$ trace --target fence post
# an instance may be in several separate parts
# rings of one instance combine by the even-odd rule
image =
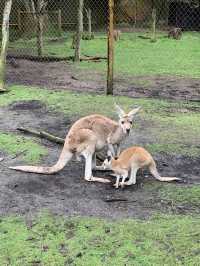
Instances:
[[[107,85],[106,94],[109,95],[113,95],[113,76],[114,54],[114,33],[113,35],[114,27],[114,0],[108,0],[109,2],[109,18],[108,35],[108,53],[107,70]]]
[[[59,9],[58,12],[58,26],[60,33],[62,30],[62,20],[61,9]]]
[[[18,19],[18,28],[21,34],[22,27],[21,24],[21,12],[19,9],[18,12],[17,11],[18,15],[17,19],[18,17],[17,21]]]

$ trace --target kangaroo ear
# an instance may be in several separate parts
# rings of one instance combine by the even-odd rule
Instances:
[[[125,115],[125,113],[121,107],[115,103],[115,108],[118,115],[120,119]]]
[[[132,120],[134,116],[134,115],[140,111],[141,109],[141,107],[139,107],[132,109],[128,114],[128,118],[129,116]]]

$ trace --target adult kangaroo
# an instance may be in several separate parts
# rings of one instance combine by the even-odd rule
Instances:
[[[107,146],[109,150],[114,157],[115,153],[115,147],[117,147],[117,156],[120,152],[120,144],[124,138],[125,138],[129,135],[132,124],[133,119],[135,114],[140,110],[140,107],[134,109],[127,113],[126,113],[117,105],[115,105],[119,117],[119,121],[117,122],[109,118],[102,115],[95,114],[91,115],[81,118],[73,124],[68,133],[66,137],[63,149],[58,160],[56,164],[50,167],[44,166],[22,166],[8,167],[12,169],[25,172],[30,172],[44,174],[53,174],[63,169],[66,164],[72,159],[74,154],[78,159],[82,155],[85,159],[85,172],[84,179],[88,181],[96,181],[106,183],[111,181],[103,178],[94,177],[92,174],[92,169],[98,169],[102,171],[103,167],[96,167],[95,156],[95,152],[100,150]]]

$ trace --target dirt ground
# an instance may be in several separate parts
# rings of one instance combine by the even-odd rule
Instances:
[[[5,154],[0,154],[6,158],[1,162],[0,185],[0,215],[5,215],[9,213],[16,213],[21,214],[38,211],[42,209],[46,209],[58,214],[64,214],[68,216],[75,215],[82,215],[114,218],[129,217],[145,218],[157,211],[170,211],[172,206],[157,196],[157,191],[146,188],[147,184],[155,185],[155,183],[159,184],[157,190],[166,185],[158,182],[148,175],[148,171],[139,176],[137,185],[129,188],[117,190],[113,188],[112,184],[88,183],[83,180],[84,167],[83,163],[72,161],[61,172],[51,176],[45,175],[30,174],[18,172],[8,169],[8,166],[21,164],[20,157],[14,158]],[[12,103],[9,107],[0,108],[1,117],[0,130],[12,132],[16,132],[16,128],[20,126],[31,127],[34,123],[34,128],[42,128],[63,138],[73,121],[59,113],[49,112],[44,104],[38,101]],[[190,158],[178,157],[174,158],[161,154],[155,158],[159,162],[158,167],[162,175],[180,176],[186,179],[187,184],[177,184],[177,186],[187,186],[191,184],[199,182],[198,176],[200,160],[191,160]],[[48,157],[43,160],[42,164],[54,164],[57,160],[61,149],[62,148],[45,140],[40,141],[48,150]],[[136,140],[142,142],[144,141],[143,134],[140,129],[132,134],[128,140],[124,145],[126,146]],[[190,211],[190,206],[185,206],[179,211],[186,213]],[[108,173],[97,173],[96,171],[95,175],[108,177]],[[120,199],[120,201],[114,201]]]
[[[7,81],[11,83],[38,86],[56,89],[67,89],[85,92],[104,93],[106,85],[105,75],[98,71],[81,69],[75,68],[69,61],[68,63],[64,62],[36,62],[27,60],[15,59],[9,59],[8,62]],[[125,95],[131,97],[151,97],[156,98],[177,99],[199,101],[200,99],[200,79],[165,76],[143,76],[137,77],[120,75],[115,77],[115,84],[114,93],[117,95]]]
[[[16,213],[21,214],[38,211],[42,209],[46,209],[58,214],[95,216],[113,218],[130,217],[145,218],[158,211],[173,211],[172,206],[158,197],[158,190],[165,185],[156,181],[146,172],[139,175],[137,185],[124,189],[115,190],[111,184],[88,183],[83,180],[83,163],[72,161],[61,172],[51,176],[45,175],[28,174],[9,170],[8,166],[20,164],[20,156],[14,158],[5,154],[0,155],[6,158],[1,163],[0,182],[0,215],[6,215],[9,213]],[[74,74],[74,70],[71,64],[61,62],[45,63],[41,63],[22,60],[17,60],[17,66],[9,63],[7,75],[8,83],[15,84],[35,85],[55,89],[65,89],[69,88],[74,90],[103,93],[105,84],[104,78],[100,73],[80,70]],[[31,101],[27,102],[20,102],[14,103],[7,107],[0,108],[1,119],[0,130],[11,132],[15,132],[18,126],[41,128],[63,138],[73,122],[74,118],[65,117],[62,113],[56,113],[48,111],[45,105],[38,101]],[[177,99],[186,99],[186,93],[188,100],[199,100],[200,90],[200,80],[195,79],[171,78],[157,77],[150,80],[151,84],[148,89],[137,85],[139,78],[128,79],[122,78],[118,78],[117,83],[118,84],[117,93],[127,95],[133,97],[157,97]],[[158,161],[158,168],[162,175],[176,176],[183,177],[187,182],[183,184],[177,183],[177,186],[189,186],[190,184],[199,183],[198,176],[199,172],[200,158],[195,160],[187,157],[173,157],[162,154],[158,154],[155,159]],[[52,164],[56,162],[60,153],[61,147],[44,140],[39,140],[48,150],[48,157],[43,160],[42,164]],[[145,133],[144,129],[140,128],[133,133],[125,144],[126,147],[129,143],[144,143],[144,136],[148,137]],[[188,213],[190,210],[190,206],[185,206],[180,210],[176,209],[175,213]],[[155,185],[153,184],[158,183],[157,190],[147,189],[148,184]],[[94,173],[99,176],[101,175],[108,177],[108,173]],[[93,78],[86,81],[85,76]],[[148,76],[142,79],[148,80]]]

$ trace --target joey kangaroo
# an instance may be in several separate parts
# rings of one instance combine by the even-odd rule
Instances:
[[[124,150],[117,159],[112,158],[112,156],[108,156],[108,158],[103,162],[104,167],[109,167],[113,170],[116,175],[117,179],[115,185],[113,185],[117,188],[118,188],[120,184],[122,188],[125,185],[131,185],[136,183],[136,176],[138,169],[142,168],[147,167],[151,173],[157,180],[162,181],[166,181],[168,182],[176,180],[181,180],[180,178],[172,177],[161,177],[158,172],[156,166],[156,164],[150,153],[146,150],[144,148],[140,147],[133,146]],[[129,181],[125,182],[125,181],[128,176],[130,170],[130,176]],[[122,180],[120,183],[120,178],[122,178]]]
[[[88,181],[96,181],[105,183],[110,181],[103,178],[93,177],[92,172],[92,168],[96,169],[95,168],[96,164],[95,159],[95,152],[100,150],[107,146],[111,154],[115,157],[115,146],[117,146],[117,156],[120,152],[120,144],[123,139],[129,135],[132,124],[133,119],[135,114],[140,110],[140,107],[133,109],[129,113],[125,113],[117,104],[116,109],[119,117],[119,121],[117,122],[107,117],[101,115],[95,114],[84,117],[75,122],[72,126],[67,135],[65,140],[64,147],[58,160],[56,164],[50,167],[42,166],[23,166],[9,167],[12,169],[21,171],[26,172],[30,172],[44,174],[53,174],[63,169],[66,164],[71,160],[74,154],[78,158],[82,155],[85,159],[85,173],[84,178]],[[97,170],[101,170],[104,168],[100,167],[96,167]]]

